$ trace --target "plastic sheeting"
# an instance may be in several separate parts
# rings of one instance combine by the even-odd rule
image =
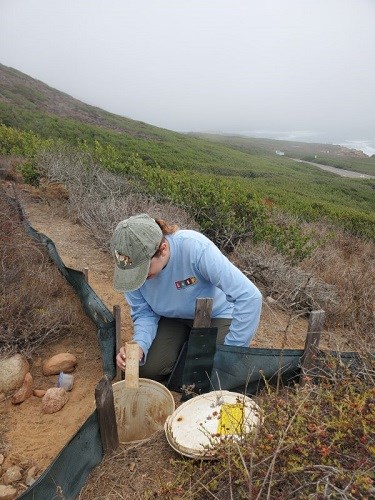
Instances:
[[[286,386],[297,380],[300,374],[300,362],[303,350],[288,350],[257,348],[250,348],[222,345],[218,345],[212,349],[212,329],[196,329],[194,336],[190,336],[188,345],[185,345],[167,384],[168,389],[180,392],[200,394],[214,390],[228,390],[250,394],[254,394],[267,383],[272,384],[279,382]],[[205,335],[211,338],[211,342],[206,341],[206,345],[203,349],[201,340]]]
[[[214,358],[211,379],[214,390],[220,389],[253,394],[267,383],[271,384],[276,383],[278,379],[285,385],[297,380],[300,373],[300,361],[304,351],[303,350],[287,349],[282,350],[278,349],[252,348],[218,345],[216,351]]]

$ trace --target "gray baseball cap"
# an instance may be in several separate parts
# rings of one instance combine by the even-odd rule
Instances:
[[[147,278],[150,265],[150,260],[158,249],[162,240],[163,234],[159,226],[152,217],[146,214],[132,216],[118,224],[112,236],[110,244],[111,252],[115,260],[114,279],[114,288],[119,291],[132,291],[140,288]]]

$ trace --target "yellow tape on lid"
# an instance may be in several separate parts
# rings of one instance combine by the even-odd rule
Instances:
[[[242,403],[228,404],[230,403],[224,403],[221,408],[220,416],[218,424],[218,428],[217,432],[221,435],[242,435],[244,432],[244,404]]]

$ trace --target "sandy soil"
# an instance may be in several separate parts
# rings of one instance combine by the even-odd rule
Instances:
[[[74,388],[69,394],[69,401],[60,412],[50,415],[44,414],[41,409],[41,399],[33,396],[18,405],[12,405],[10,401],[12,394],[8,394],[5,400],[0,402],[0,424],[2,441],[5,442],[5,460],[1,467],[4,472],[10,465],[20,465],[25,470],[36,464],[38,474],[47,467],[93,411],[95,387],[103,376],[100,350],[95,326],[85,314],[78,298],[67,282],[65,294],[69,294],[74,305],[75,323],[80,326],[59,342],[45,346],[29,361],[35,389],[46,389],[56,386],[57,375],[47,377],[42,374],[42,361],[58,353],[69,352],[77,357],[78,363],[74,373]],[[22,197],[22,203],[26,214],[32,226],[52,239],[65,264],[72,268],[80,270],[89,267],[89,283],[111,311],[115,304],[122,304],[123,325],[122,332],[124,341],[131,337],[131,322],[128,310],[121,295],[111,287],[111,259],[96,246],[85,229],[62,216],[62,210],[40,201],[40,198],[24,193]]]
[[[84,422],[93,410],[94,390],[102,375],[100,354],[95,327],[82,311],[81,331],[65,338],[59,343],[45,347],[32,362],[31,372],[35,381],[35,387],[43,389],[56,385],[57,376],[44,377],[41,372],[41,363],[43,359],[59,352],[69,351],[78,357],[78,365],[74,374],[75,383],[68,402],[60,412],[52,415],[44,415],[41,410],[41,400],[33,396],[18,406],[10,405],[9,399],[0,404],[2,411],[0,423],[6,429],[5,438],[9,447],[3,468],[21,462],[25,467],[37,464],[39,472],[44,470]],[[23,202],[25,211],[32,226],[53,240],[61,257],[66,265],[77,270],[88,269],[89,283],[110,310],[116,305],[121,305],[122,329],[123,342],[131,337],[132,327],[128,309],[121,294],[116,292],[112,286],[112,260],[109,254],[98,248],[88,230],[69,219],[61,208],[54,207],[39,198],[23,195]],[[303,348],[307,329],[307,318],[292,318],[273,305],[269,305],[265,300],[260,326],[253,346],[273,347]],[[337,338],[326,333],[322,341],[322,347],[336,347]]]

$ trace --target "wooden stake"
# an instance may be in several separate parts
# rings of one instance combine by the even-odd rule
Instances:
[[[125,380],[124,385],[125,389],[139,389],[139,347],[137,343],[133,341],[128,341],[125,346],[126,359],[125,376]]]
[[[111,383],[107,377],[103,377],[96,387],[95,392],[96,407],[98,414],[99,425],[102,444],[104,453],[111,452],[117,449],[119,445],[119,441],[117,427],[114,404],[113,392]]]
[[[307,374],[309,370],[313,367],[315,358],[317,353],[320,341],[320,337],[323,327],[325,315],[325,311],[320,310],[310,312],[307,335],[306,337],[304,353],[301,359],[301,368],[300,385],[304,386],[307,381]]]
[[[113,308],[113,315],[115,319],[115,323],[116,343],[116,356],[123,344],[122,342],[121,333],[121,307],[118,305],[114,305]],[[124,379],[124,373],[116,364],[116,380],[119,381]]]
[[[211,316],[213,304],[213,298],[198,298],[196,301],[196,305],[195,316],[193,324],[193,328],[209,328],[211,324]]]
[[[85,279],[88,284],[89,280],[89,270],[86,266],[84,269],[83,267],[83,271]]]

